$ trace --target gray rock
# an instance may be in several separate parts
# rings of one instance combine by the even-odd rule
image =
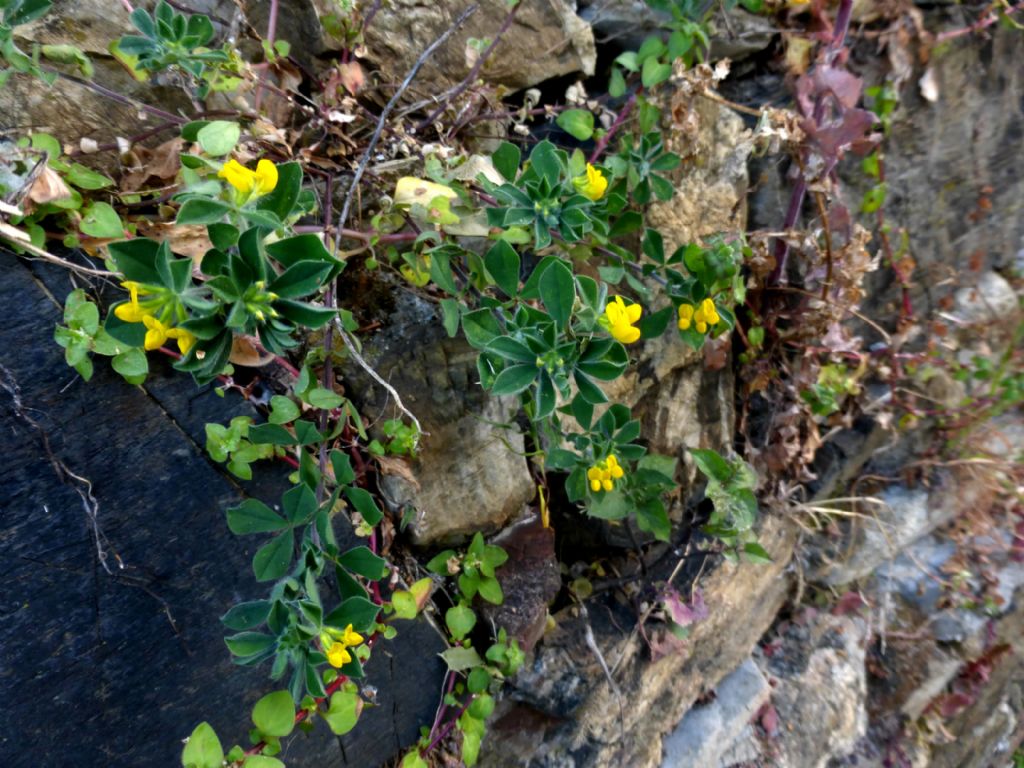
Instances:
[[[119,137],[130,138],[164,122],[134,105],[121,103],[74,81],[60,78],[49,88],[33,76],[14,74],[0,92],[0,128],[13,128],[19,133],[44,132],[54,135],[65,145],[77,146],[80,139],[89,138],[100,144],[112,142]],[[78,2],[57,2],[49,13],[32,24],[16,27],[16,37],[26,50],[33,45],[75,45],[87,54],[95,67],[94,82],[109,90],[171,113],[191,107],[185,92],[165,75],[155,76],[146,83],[137,82],[125,68],[110,56],[107,46],[123,34],[137,33],[128,18],[128,13],[121,4],[112,5],[102,0],[82,0]],[[117,167],[116,154],[102,153],[86,157],[85,162],[110,169]],[[44,61],[48,68],[56,68],[77,76],[79,72],[71,67],[54,66]]]
[[[963,287],[956,294],[956,313],[959,319],[968,324],[984,324],[1012,322],[1017,315],[1020,300],[1013,288],[1007,280],[994,271],[989,270],[981,274],[974,285]]]
[[[410,529],[415,543],[423,545],[456,542],[479,530],[494,531],[519,512],[535,493],[524,456],[523,435],[516,430],[498,427],[513,417],[515,406],[513,398],[492,399],[479,387],[475,352],[463,339],[447,339],[435,307],[403,288],[383,284],[374,288],[382,293],[373,302],[394,308],[381,331],[365,339],[365,359],[399,394],[407,408],[418,417],[425,432],[416,460],[410,463],[410,473],[387,474],[381,479],[382,491],[397,512],[411,512]],[[352,398],[365,413],[392,413],[389,393],[353,362],[346,364],[345,377]]]
[[[715,698],[709,704],[691,709],[676,728],[663,742],[664,756],[661,768],[701,768],[718,764],[734,743],[739,740],[750,720],[770,696],[771,690],[767,680],[753,660],[749,659],[719,683],[715,690]]]
[[[593,74],[596,61],[596,49],[590,27],[575,14],[573,5],[565,0],[522,3],[514,21],[480,75],[485,81],[517,90],[530,87],[548,79],[577,72],[587,75]],[[365,32],[369,55],[388,79],[400,81],[426,48],[449,27],[454,19],[470,4],[469,0],[448,0],[426,3],[415,0],[394,0],[383,5]],[[462,79],[473,66],[467,56],[467,40],[493,38],[508,12],[508,5],[502,0],[482,0],[480,7],[467,21],[424,65],[412,91],[427,97],[433,97]]]
[[[676,727],[702,691],[712,690],[748,656],[756,641],[768,627],[789,592],[791,580],[784,572],[792,553],[795,530],[779,518],[767,518],[760,534],[761,543],[772,553],[773,563],[765,565],[721,563],[699,583],[710,613],[707,619],[696,624],[684,645],[678,647],[665,639],[666,629],[649,620],[644,631],[662,649],[653,660],[647,642],[630,630],[637,617],[634,608],[612,598],[589,600],[586,620],[567,608],[555,616],[556,628],[547,633],[513,683],[512,698],[520,702],[517,708],[493,724],[493,737],[485,742],[480,764],[493,768],[575,766],[591,768],[654,768],[662,763],[662,741]],[[586,640],[588,622],[596,645],[612,671],[617,691],[609,685],[596,655]],[[518,737],[524,722],[533,728],[531,741]],[[667,573],[650,573],[652,580],[664,579]]]
[[[840,543],[819,536],[813,542],[818,557],[826,562],[812,573],[812,579],[831,585],[843,585],[865,577],[887,560],[894,558],[907,546],[951,519],[984,490],[978,480],[964,474],[955,477],[949,474],[929,490],[892,486],[875,495],[883,504],[861,505],[859,509],[866,517],[854,519]]]
[[[775,745],[778,749],[775,765],[781,768],[824,768],[832,759],[850,753],[867,729],[865,647],[867,639],[867,624],[860,620],[822,614],[784,640],[781,648],[761,665],[773,684],[772,702],[778,713],[780,725]],[[794,667],[783,662],[793,655],[801,661]]]

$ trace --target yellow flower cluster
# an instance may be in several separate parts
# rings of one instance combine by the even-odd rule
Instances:
[[[362,644],[365,638],[353,631],[351,623],[343,631],[338,630],[327,626],[320,636],[321,643],[330,665],[336,668],[340,668],[351,661],[352,657],[347,649]]]
[[[143,323],[147,329],[143,347],[148,351],[160,348],[169,339],[175,339],[181,353],[186,355],[196,341],[196,337],[187,330],[173,327],[165,311],[159,319],[155,313],[162,307],[166,306],[164,301],[159,299],[140,302],[138,297],[150,295],[154,292],[135,281],[125,281],[121,285],[129,290],[129,302],[118,305],[114,311],[115,316],[124,322],[131,323]]]
[[[614,338],[624,344],[631,344],[640,339],[641,331],[633,325],[639,320],[643,310],[639,304],[626,305],[621,296],[616,296],[607,304],[605,313],[600,322]]]
[[[688,330],[693,324],[699,333],[706,333],[710,327],[718,324],[721,319],[717,312],[714,302],[709,298],[705,298],[697,308],[687,303],[681,304],[678,309],[678,327],[682,330]]]
[[[597,201],[603,197],[608,187],[608,179],[604,176],[602,172],[587,162],[585,174],[573,179],[573,186],[584,196],[593,201]]]
[[[249,169],[234,159],[230,159],[219,172],[218,176],[224,179],[239,192],[247,198],[252,197],[258,197],[270,193],[276,187],[278,180],[278,170],[272,161],[261,159],[258,163],[255,172]]]
[[[614,490],[614,481],[623,477],[624,471],[618,462],[615,454],[609,454],[606,458],[598,462],[587,470],[587,476],[592,492],[609,491]]]

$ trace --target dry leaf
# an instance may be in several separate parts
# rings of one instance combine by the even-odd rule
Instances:
[[[229,361],[233,364],[248,367],[260,367],[274,360],[273,354],[261,351],[253,337],[236,335],[233,339]]]
[[[140,221],[138,225],[138,233],[159,241],[167,241],[172,251],[179,255],[191,258],[197,271],[205,254],[214,247],[208,236],[206,227],[202,225],[180,225],[172,223]]]
[[[377,461],[383,474],[397,476],[408,482],[418,492],[421,486],[407,461],[399,457],[379,456]]]
[[[27,194],[27,198],[31,203],[42,204],[68,198],[72,196],[71,190],[57,173],[48,166],[44,166],[29,188]]]
[[[355,95],[361,90],[365,83],[365,75],[360,64],[356,61],[351,61],[337,65],[338,75],[341,84],[350,94]]]
[[[154,178],[160,186],[172,183],[180,170],[180,158],[185,142],[180,136],[163,143],[154,149],[148,149],[144,147],[135,147],[121,155],[122,164],[128,167],[121,180],[121,190],[125,192],[137,191]]]

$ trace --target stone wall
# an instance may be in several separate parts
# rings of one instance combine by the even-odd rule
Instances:
[[[818,453],[816,499],[865,493],[874,500],[858,516],[815,529],[799,503],[766,513],[758,533],[773,562],[730,564],[678,538],[670,545],[646,543],[643,561],[635,554],[638,530],[585,523],[574,513],[555,512],[554,533],[540,531],[530,516],[534,490],[508,402],[489,398],[476,385],[472,350],[445,337],[435,307],[386,282],[374,286],[382,327],[365,338],[365,358],[392,384],[429,433],[414,464],[385,478],[381,490],[396,517],[408,514],[410,550],[422,556],[479,531],[497,535],[514,557],[502,574],[511,607],[490,617],[530,640],[527,662],[499,702],[479,764],[496,768],[809,766],[1006,766],[1024,734],[1024,567],[1006,554],[1005,532],[964,533],[959,521],[990,506],[1000,478],[971,466],[920,470],[915,438],[902,440],[868,416],[832,434]],[[266,685],[264,671],[231,667],[216,619],[232,601],[252,597],[256,585],[243,579],[251,553],[236,549],[219,510],[247,494],[270,499],[284,486],[284,473],[264,473],[260,484],[240,484],[204,458],[202,424],[253,411],[240,400],[221,400],[162,369],[142,388],[131,388],[101,368],[89,386],[73,379],[50,335],[70,283],[65,273],[2,254],[2,299],[10,314],[0,331],[0,413],[10,446],[0,478],[4,507],[0,535],[5,573],[0,632],[0,689],[8,703],[0,717],[0,743],[10,765],[140,766],[175,765],[180,742],[201,716],[225,734],[244,734],[244,715]],[[939,94],[933,103],[919,96],[920,64],[905,81],[888,151],[891,220],[909,231],[917,312],[988,323],[993,336],[975,339],[980,351],[997,349],[1016,322],[1024,247],[1024,34],[1003,29],[957,40],[927,63]],[[653,449],[683,459],[674,523],[689,535],[701,492],[685,448],[732,446],[737,403],[732,365],[710,366],[676,342],[647,342],[613,395],[635,408]],[[756,162],[748,196],[749,120],[708,101],[695,110],[699,142],[676,178],[677,197],[651,215],[674,243],[745,225],[772,228],[781,223],[787,186],[777,166]],[[441,683],[443,638],[422,620],[376,652],[367,676],[378,697],[355,731],[338,741],[319,730],[288,742],[285,755],[294,766],[381,765],[417,739],[419,726],[431,722]],[[515,90],[561,75],[594,71],[594,35],[568,2],[525,3],[505,44],[512,50],[539,43],[545,54],[518,68],[487,70],[489,80]],[[153,123],[130,108],[101,112],[103,102],[64,82],[45,103],[20,85],[0,92],[0,115],[77,140],[77,125],[94,126],[98,142],[143,131]],[[367,42],[384,78],[400,78],[426,43],[468,3],[387,3]],[[424,75],[422,97],[458,82],[466,71],[465,38],[485,36],[502,23],[506,5],[487,1]],[[657,620],[638,625],[654,590],[672,576],[681,594],[702,600],[709,613],[680,641]],[[754,19],[740,13],[716,38],[734,56],[755,56],[780,41]],[[970,578],[987,580],[991,602],[980,607],[948,598],[964,551],[996,553]],[[736,100],[786,93],[781,80],[749,63],[723,89]],[[291,34],[310,34],[309,61],[337,45],[316,24],[323,3],[294,1]],[[346,389],[366,413],[385,413],[389,396],[355,365],[344,371]],[[990,453],[1019,461],[1024,426],[1012,412],[983,437]],[[595,559],[615,566],[582,602],[567,600],[558,568],[578,576]],[[877,272],[866,311],[889,317],[896,292],[891,270]],[[626,3],[583,3],[601,42]],[[84,23],[77,31],[114,89],[125,86]],[[941,7],[923,16],[929,30],[964,24],[962,9]],[[855,50],[852,67],[876,82],[884,72],[866,45]],[[91,514],[61,465],[90,480],[100,509]],[[60,39],[53,21],[28,30],[29,40]],[[156,83],[131,92],[172,110]],[[82,3],[79,18],[103,18],[108,8]],[[859,176],[848,172],[847,194],[859,197]],[[258,20],[267,3],[250,3],[247,11]],[[98,559],[97,530],[110,571]],[[120,449],[139,459],[124,467]]]

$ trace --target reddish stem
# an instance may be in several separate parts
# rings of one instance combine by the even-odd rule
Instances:
[[[627,117],[632,110],[636,103],[639,91],[633,93],[620,110],[612,124],[604,135],[599,138],[593,151],[589,159],[590,164],[596,162],[604,152],[612,138],[624,123]]]
[[[849,27],[853,4],[853,0],[841,0],[832,35],[825,57],[826,61],[830,63],[843,47]],[[793,228],[800,214],[807,189],[806,179],[801,172],[793,190],[782,229],[787,231]],[[769,285],[777,285],[784,274],[789,251],[788,243],[784,239],[778,238],[775,243],[774,253],[776,265],[769,278]],[[817,96],[812,116],[814,124],[819,125],[824,117],[826,106],[824,94]]]
[[[943,32],[936,36],[936,43],[940,43],[979,31],[993,25],[999,21],[1001,15],[1009,16],[1024,7],[1024,1],[1009,8],[999,11],[991,11],[974,24],[968,27]]]

